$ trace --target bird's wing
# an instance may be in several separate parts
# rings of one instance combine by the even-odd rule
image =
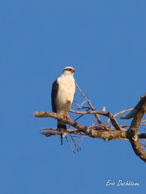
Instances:
[[[53,83],[52,88],[51,96],[52,106],[52,111],[56,113],[57,111],[57,101],[56,103],[58,91],[59,85],[56,79]]]

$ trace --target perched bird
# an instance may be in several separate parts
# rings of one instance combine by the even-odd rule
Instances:
[[[75,81],[73,76],[75,71],[76,70],[72,67],[68,66],[66,67],[65,67],[60,77],[56,78],[58,79],[54,81],[52,87],[51,99],[52,101],[52,108],[53,112],[60,114],[62,114],[63,117],[69,119],[69,115],[68,114],[71,108],[74,97],[75,91]],[[63,122],[59,120],[57,122],[57,126],[58,130],[66,130],[66,124]],[[62,135],[61,137],[61,143],[62,141]]]

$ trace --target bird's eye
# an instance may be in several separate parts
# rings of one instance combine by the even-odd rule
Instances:
[[[75,70],[72,68],[68,68],[64,70],[69,71],[73,73]]]

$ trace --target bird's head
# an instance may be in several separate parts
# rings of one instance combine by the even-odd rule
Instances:
[[[72,67],[69,66],[65,67],[63,71],[63,75],[73,75],[75,71],[76,70]]]

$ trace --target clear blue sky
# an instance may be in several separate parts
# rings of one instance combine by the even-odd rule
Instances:
[[[51,111],[50,96],[52,82],[59,76],[63,68],[69,65],[75,67],[76,71],[75,78],[80,86],[95,106],[100,110],[103,106],[107,106],[107,111],[114,113],[124,109],[133,107],[139,99],[146,91],[145,85],[146,81],[146,1],[142,0],[59,0],[4,0],[0,2],[0,65],[1,69],[0,73],[1,97],[0,116],[1,120],[0,125],[1,130],[0,141],[0,193],[5,194],[46,194],[50,193],[59,194],[90,194],[106,193],[110,194],[117,193],[130,193],[135,194],[144,193],[146,186],[145,182],[146,178],[145,167],[145,163],[138,158],[134,153],[128,141],[117,141],[105,142],[102,140],[87,138],[83,139],[81,152],[75,155],[71,151],[66,143],[61,148],[59,137],[46,138],[40,134],[40,128],[45,127],[56,127],[56,121],[52,119],[40,119],[32,117],[35,111]],[[106,187],[105,185],[108,178],[117,181],[118,179],[138,181],[141,185],[138,187]],[[82,123],[86,123],[86,119],[82,119]]]

